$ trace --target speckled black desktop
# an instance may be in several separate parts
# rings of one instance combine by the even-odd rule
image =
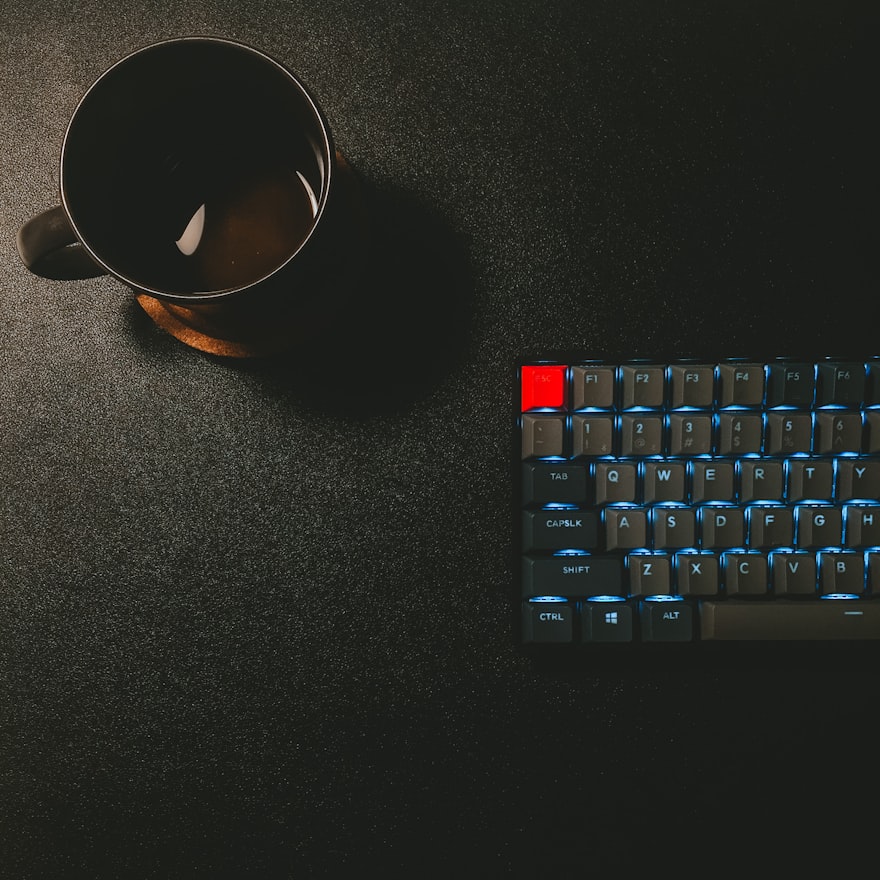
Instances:
[[[513,629],[512,446],[514,361],[541,349],[724,354],[877,348],[876,12],[869,3],[433,2],[272,2],[9,3],[0,10],[0,777],[0,876],[12,878],[248,878],[386,877],[573,878],[635,869],[847,867],[867,846],[873,813],[857,805],[878,785],[873,755],[877,655],[868,651],[732,651],[711,661],[616,662],[612,657],[563,669],[537,665],[517,653]],[[190,348],[160,329],[112,277],[62,283],[29,275],[14,248],[18,226],[58,201],[58,156],[67,122],[82,92],[118,57],[161,38],[198,33],[228,36],[265,50],[303,77],[323,107],[341,152],[362,180],[372,245],[332,324],[283,357],[226,360]]]

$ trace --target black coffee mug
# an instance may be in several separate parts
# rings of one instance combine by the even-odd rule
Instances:
[[[188,37],[164,41],[138,50],[112,65],[87,91],[74,111],[63,141],[60,163],[60,205],[27,221],[17,234],[18,249],[25,265],[36,274],[54,278],[78,278],[110,273],[140,295],[190,311],[235,300],[253,302],[253,294],[282,290],[287,297],[308,296],[298,286],[314,276],[317,264],[326,257],[326,240],[332,236],[332,206],[340,164],[325,117],[303,83],[282,64],[254,48],[229,40],[210,37]]]

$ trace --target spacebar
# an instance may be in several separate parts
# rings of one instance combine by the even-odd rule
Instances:
[[[700,604],[701,636],[702,640],[815,640],[880,639],[880,602],[856,600],[781,601],[769,602],[737,602],[732,600],[723,602],[704,601]]]

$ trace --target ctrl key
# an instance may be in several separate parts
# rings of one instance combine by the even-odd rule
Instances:
[[[523,604],[522,639],[523,643],[571,643],[573,635],[573,621],[574,609],[572,603],[561,597],[546,596],[531,599]]]

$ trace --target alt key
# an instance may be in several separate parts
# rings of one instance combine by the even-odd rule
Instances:
[[[693,609],[691,605],[683,601],[673,599],[669,601],[645,601],[641,603],[640,616],[642,640],[648,642],[689,642],[693,640]]]

